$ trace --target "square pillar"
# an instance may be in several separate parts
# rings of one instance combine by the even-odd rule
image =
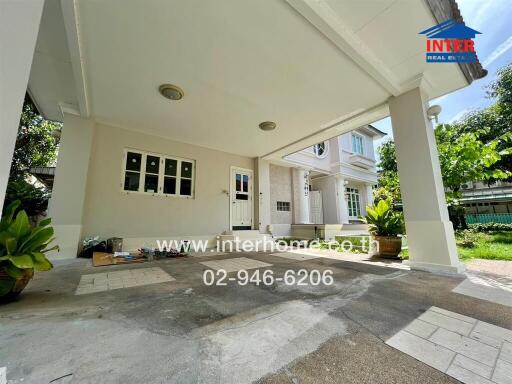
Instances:
[[[431,124],[426,115],[426,111],[428,99],[420,89],[416,88],[399,96],[390,98],[389,103],[396,149],[397,160],[409,248],[411,268],[426,270],[436,272],[461,273],[465,268],[458,258],[453,228],[452,224],[449,220],[434,131]]]
[[[60,245],[61,252],[50,255],[53,258],[76,258],[81,239],[83,211],[86,192],[88,168],[91,155],[95,125],[94,121],[70,114],[64,113],[64,118],[52,196],[49,205],[49,215],[52,219],[56,235],[56,243]],[[112,175],[112,177],[120,177],[120,175]]]
[[[43,8],[44,0],[2,0],[0,4],[0,218],[2,212],[15,144],[24,98],[26,91]]]
[[[345,187],[346,181],[343,177],[337,175],[335,184],[336,190],[337,199],[338,219],[338,223],[343,224],[349,224],[349,217],[348,204],[345,193],[346,189]]]
[[[255,192],[256,198],[254,199],[255,203],[255,214],[257,226],[256,229],[259,229],[260,233],[268,233],[268,228],[271,223],[270,189],[270,163],[260,158],[255,158],[255,165],[257,180],[255,184]]]

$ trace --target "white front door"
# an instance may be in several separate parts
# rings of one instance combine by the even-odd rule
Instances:
[[[323,211],[322,196],[321,191],[310,191],[309,195],[310,203],[310,222],[313,224],[323,224]]]
[[[231,210],[231,229],[237,230],[250,229],[252,228],[253,196],[253,171],[245,169],[237,168],[231,168]]]

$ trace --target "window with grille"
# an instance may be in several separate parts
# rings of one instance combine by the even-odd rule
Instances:
[[[291,207],[289,206],[291,206],[290,202],[277,201],[277,211],[289,212]]]
[[[194,175],[195,161],[191,160],[144,152],[130,149],[125,151],[124,171],[124,179],[123,190],[127,192],[136,192],[157,195],[187,197],[192,197],[194,192]]]

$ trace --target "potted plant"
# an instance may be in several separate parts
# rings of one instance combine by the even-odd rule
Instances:
[[[20,201],[15,201],[6,208],[4,214],[0,222],[0,299],[6,300],[10,300],[16,297],[26,286],[32,277],[35,271],[48,271],[53,267],[50,261],[46,258],[45,253],[57,249],[58,251],[58,245],[48,249],[48,244],[54,240],[53,236],[54,230],[50,225],[51,219],[42,220],[39,224],[31,225],[28,216],[24,210],[16,211],[20,205]]]
[[[364,220],[369,227],[369,231],[378,245],[378,249],[374,253],[375,256],[390,258],[397,258],[401,251],[402,239],[399,235],[404,234],[404,222],[402,213],[393,211],[389,202],[385,200],[380,200],[377,205],[367,207],[367,214]]]

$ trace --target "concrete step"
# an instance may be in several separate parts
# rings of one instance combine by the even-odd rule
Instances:
[[[351,224],[343,224],[342,227],[341,231],[353,231],[360,230],[364,231],[368,229],[368,225],[363,223],[355,223]]]
[[[220,236],[232,236],[233,238],[238,237],[236,238],[244,239],[249,238],[247,239],[254,238],[261,238],[266,235],[266,236],[270,236],[267,234],[263,234],[258,231],[260,230],[234,230],[232,231],[226,231]]]
[[[264,249],[264,243],[266,242],[273,241],[271,234],[263,234],[258,231],[233,231],[233,234],[226,234],[220,235],[220,243],[223,250],[228,251],[236,251],[238,247],[238,251],[244,250],[244,247],[249,247],[251,251],[262,250]],[[238,245],[237,245],[236,241],[238,241]]]

